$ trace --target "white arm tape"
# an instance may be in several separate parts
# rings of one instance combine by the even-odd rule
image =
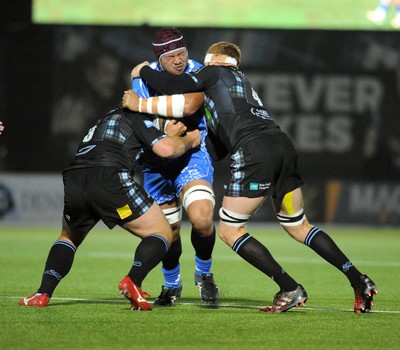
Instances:
[[[167,101],[166,96],[159,96],[158,99],[159,99],[157,105],[157,114],[163,116],[167,116]]]
[[[142,112],[142,108],[143,98],[139,97],[138,110],[140,113]]]
[[[182,118],[183,116],[184,109],[185,103],[185,98],[183,94],[180,94],[176,95],[172,95],[172,116],[176,118]]]
[[[153,114],[152,108],[152,104],[153,98],[148,98],[147,101],[147,113],[149,114]]]

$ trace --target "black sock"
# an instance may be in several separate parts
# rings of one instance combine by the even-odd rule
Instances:
[[[316,227],[315,227],[310,230],[305,239],[304,243],[312,249],[319,255],[338,269],[346,275],[349,280],[351,284],[357,283],[361,274],[352,263],[344,254],[330,237],[323,231]]]
[[[293,278],[288,275],[285,271],[276,261],[272,256],[266,247],[254,238],[248,233],[237,239],[231,248],[245,260],[275,281],[283,291],[290,291],[297,288],[298,284]]]
[[[173,242],[170,247],[165,257],[162,261],[163,267],[166,270],[172,270],[177,267],[179,263],[179,259],[182,253],[182,249],[181,238],[179,235],[178,239]]]
[[[45,265],[45,269],[43,274],[41,284],[37,292],[40,293],[46,293],[51,297],[55,289],[63,277],[67,275],[70,270],[72,266],[76,249],[72,244],[66,241],[61,240],[57,240],[53,245],[49,252],[47,260]]]
[[[165,256],[168,250],[168,244],[166,240],[163,236],[156,234],[152,234],[147,236],[141,241],[136,250],[133,265],[131,269],[128,274],[131,279],[136,285],[140,287],[144,279],[147,275]]]
[[[191,241],[195,251],[197,257],[202,260],[209,260],[212,256],[213,249],[215,244],[216,237],[216,233],[215,226],[211,235],[207,237],[200,237],[200,235],[196,233],[196,232],[192,227],[191,234]]]

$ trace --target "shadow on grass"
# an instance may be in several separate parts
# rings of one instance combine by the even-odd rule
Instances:
[[[229,298],[220,299],[218,304],[211,304],[203,302],[198,298],[183,298],[179,299],[174,306],[166,306],[162,307],[158,306],[153,306],[154,298],[147,298],[147,300],[153,307],[153,309],[166,309],[164,310],[179,308],[187,306],[190,306],[205,310],[210,309],[240,309],[257,310],[268,305],[268,301],[262,300]],[[126,309],[130,309],[129,303],[126,299],[122,298],[111,299],[107,298],[95,299],[73,299],[67,300],[63,298],[53,298],[47,307],[53,308],[62,306],[83,305],[88,305],[92,304],[99,305],[108,305],[117,304]],[[307,311],[307,307],[295,308],[298,311]]]
[[[196,307],[209,309],[216,308],[223,308],[258,309],[267,302],[258,300],[241,299],[233,298],[228,298],[220,299],[217,304],[209,303],[202,302],[199,298],[183,298],[176,301],[176,306],[182,305],[183,306],[187,305]],[[122,298],[114,299],[105,298],[97,299],[69,299],[53,297],[47,307],[53,307],[73,305],[98,304],[98,305],[105,304],[124,304],[128,305],[129,303],[126,299]],[[152,305],[154,301],[154,298],[147,298],[148,302]],[[160,307],[153,307],[156,308],[164,308],[168,309],[172,306]]]

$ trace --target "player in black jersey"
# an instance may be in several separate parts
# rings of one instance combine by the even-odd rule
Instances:
[[[238,68],[240,63],[241,53],[237,45],[226,42],[221,42],[212,45],[207,51],[205,58],[205,67],[196,71],[177,76],[151,70],[144,61],[132,70],[132,77],[139,76],[162,93],[179,95],[167,96],[167,101],[175,101],[174,113],[164,113],[172,108],[157,109],[157,97],[139,100],[131,91],[126,91],[123,97],[123,105],[135,110],[146,105],[156,106],[153,111],[176,118],[189,114],[203,102],[203,96],[196,94],[181,94],[185,92],[203,92],[210,135],[214,135],[219,144],[218,151],[222,148],[231,155],[230,180],[224,185],[225,191],[222,206],[219,211],[220,217],[219,234],[223,241],[244,259],[273,279],[281,288],[274,298],[273,305],[260,310],[264,312],[282,312],[307,301],[307,295],[303,287],[290,277],[274,259],[266,248],[246,231],[246,224],[249,219],[261,205],[267,196],[271,197],[279,222],[287,233],[296,240],[308,246],[323,258],[345,274],[354,289],[355,295],[354,311],[358,313],[369,311],[373,302],[373,295],[377,293],[377,287],[368,276],[362,274],[344,254],[326,233],[310,224],[304,213],[302,189],[303,181],[297,170],[297,154],[291,141],[270,116],[252,85]]]
[[[152,310],[144,297],[146,293],[141,290],[142,282],[149,272],[153,268],[163,259],[173,239],[173,234],[168,222],[160,208],[141,186],[134,181],[134,172],[141,156],[146,152],[153,152],[162,157],[176,157],[200,144],[200,130],[186,132],[186,127],[181,123],[176,124],[174,136],[168,136],[156,127],[149,115],[132,112],[126,109],[117,108],[98,121],[89,131],[80,144],[74,160],[63,173],[64,191],[64,209],[61,234],[49,251],[40,287],[36,293],[21,300],[18,304],[28,306],[46,306],[59,282],[68,274],[73,263],[75,252],[91,229],[101,220],[110,230],[117,225],[142,239],[136,250],[133,265],[127,276],[123,278],[119,285],[120,292],[131,301],[131,310]]]

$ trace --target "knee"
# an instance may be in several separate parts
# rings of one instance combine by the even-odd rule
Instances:
[[[230,235],[227,231],[220,228],[218,230],[218,235],[222,241],[226,244],[231,247],[233,244],[230,239],[231,236]]]
[[[227,225],[222,222],[220,222],[218,229],[218,234],[222,241],[230,247],[232,248],[237,239],[244,235],[246,232],[246,227],[244,226],[235,226],[237,227]]]
[[[190,221],[194,230],[202,237],[207,237],[211,235],[213,231],[214,226],[213,219],[213,208],[210,202],[205,205],[196,205],[196,203],[192,203],[187,213]]]
[[[304,243],[306,237],[308,233],[312,227],[306,219],[302,224],[294,226],[286,226],[282,225],[283,228],[292,238],[301,243]]]

